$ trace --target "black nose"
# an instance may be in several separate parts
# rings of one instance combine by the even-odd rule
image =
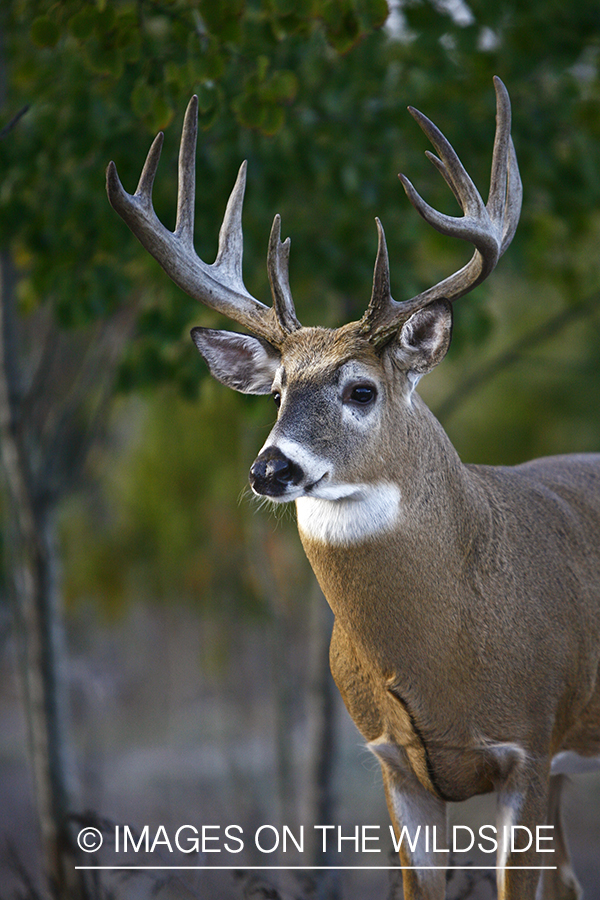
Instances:
[[[282,496],[286,491],[288,487],[297,485],[302,481],[304,474],[300,466],[290,460],[276,447],[268,447],[257,457],[250,470],[249,478],[251,486],[256,493],[268,496]]]

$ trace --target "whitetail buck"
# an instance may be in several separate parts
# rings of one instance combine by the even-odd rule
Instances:
[[[418,380],[442,360],[450,344],[453,301],[487,278],[514,236],[523,194],[510,132],[510,102],[504,85],[496,78],[497,118],[489,199],[485,205],[450,144],[425,115],[410,110],[440,156],[429,156],[456,196],[464,215],[455,219],[428,207],[404,175],[399,177],[413,206],[438,231],[470,241],[476,249],[467,266],[416,297],[399,303],[391,298],[387,251],[381,223],[371,300],[362,319],[337,329],[303,328],[296,317],[288,281],[289,239],[280,243],[280,217],[275,218],[267,255],[274,307],[269,308],[250,295],[243,284],[241,214],[246,172],[243,164],[224,216],[216,262],[209,266],[195,255],[193,240],[197,106],[194,98],[187,109],[181,142],[177,221],[174,234],[164,228],[154,213],[151,196],[163,135],[152,145],[135,195],[125,193],[112,162],[107,173],[110,202],[150,253],[184,291],[243,326],[250,335],[195,327],[191,333],[212,374],[225,385],[246,393],[274,395],[279,417],[249,473],[253,491],[276,502],[295,501],[302,544],[335,616],[330,658],[333,675],[351,716],[381,763],[389,812],[397,835],[429,824],[445,835],[446,803],[496,790],[499,826],[554,826],[554,853],[517,852],[506,838],[511,829],[498,828],[498,894],[504,900],[528,900],[535,897],[573,899],[579,892],[563,836],[559,812],[560,765],[574,753],[588,757],[600,754],[600,454],[546,458],[512,468],[463,465],[442,428],[414,391]],[[419,841],[413,850],[404,840],[400,852],[406,898],[443,898],[447,858]],[[553,871],[532,868],[555,864]]]

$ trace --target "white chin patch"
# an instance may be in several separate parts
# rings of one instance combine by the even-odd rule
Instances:
[[[395,484],[384,483],[344,485],[337,488],[329,487],[332,494],[338,493],[338,497],[329,499],[307,496],[300,497],[296,501],[298,527],[303,536],[322,543],[338,546],[347,546],[364,542],[374,536],[392,531],[398,522],[400,514],[400,490]]]

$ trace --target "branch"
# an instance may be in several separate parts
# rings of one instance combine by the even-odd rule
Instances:
[[[26,104],[0,131],[0,139],[2,139],[8,135],[10,131],[14,128],[23,116],[27,113],[30,108],[30,104]]]
[[[467,377],[441,404],[435,412],[439,420],[448,420],[468,397],[501,372],[520,360],[521,356],[535,346],[542,344],[558,334],[564,329],[579,319],[584,318],[600,306],[600,294],[596,294],[581,303],[563,310],[542,325],[529,332],[495,358],[485,363]]]

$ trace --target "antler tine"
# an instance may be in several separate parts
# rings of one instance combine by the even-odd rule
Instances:
[[[466,216],[473,216],[478,214],[484,205],[479,193],[452,146],[435,124],[419,111],[412,107],[407,108],[431,142],[439,155],[439,160],[430,151],[426,151],[426,155],[436,166],[452,190]],[[443,219],[452,221],[453,217],[444,217],[432,209],[434,216],[441,224]],[[419,205],[426,206],[413,187],[412,192]],[[406,176],[400,175],[401,180],[410,184]]]
[[[378,232],[378,247],[374,271],[372,291],[370,302],[361,322],[362,327],[365,332],[369,332],[371,328],[384,318],[391,304],[398,306],[391,298],[390,283],[389,259],[384,230],[381,221],[376,217],[376,224]]]
[[[172,233],[158,220],[152,204],[152,190],[164,138],[160,133],[151,146],[135,194],[129,195],[121,184],[114,162],[109,163],[107,171],[107,190],[109,201],[142,244],[159,263],[176,284],[191,296],[246,328],[253,334],[279,347],[285,339],[288,330],[283,320],[279,321],[277,308],[269,308],[251,295],[244,285],[242,274],[243,243],[241,217],[245,183],[246,163],[242,164],[228,203],[219,236],[219,250],[215,261],[211,266],[199,258],[193,247],[195,192],[195,164],[197,129],[197,98],[193,96],[186,111],[180,147],[176,229]]]
[[[461,204],[460,196],[455,185],[450,177],[445,165],[441,160],[428,150],[424,152],[426,156],[438,170],[452,191],[459,205]]]
[[[227,274],[231,282],[236,285],[238,290],[245,291],[242,272],[243,246],[242,215],[243,203],[246,185],[247,165],[245,160],[240,167],[236,181],[228,201],[219,234],[218,251],[214,266]]]
[[[301,326],[296,316],[295,309],[289,285],[289,257],[291,242],[289,237],[281,243],[281,218],[278,213],[274,219],[270,235],[267,259],[267,265],[273,300],[273,304],[278,320],[287,332],[298,330]]]
[[[178,183],[177,212],[175,232],[185,246],[193,248],[194,219],[195,207],[195,178],[197,135],[198,103],[197,95],[191,98],[185,113],[180,146],[178,165]]]
[[[443,234],[457,237],[469,241],[475,245],[485,260],[489,260],[490,272],[494,267],[498,257],[498,246],[495,231],[481,196],[451,145],[435,125],[426,116],[412,108],[408,108],[411,113],[433,144],[439,154],[439,159],[427,152],[428,157],[442,174],[446,182],[450,186],[464,213],[464,217],[455,217],[440,213],[424,201],[406,176],[400,173],[399,177],[412,204],[426,221]]]
[[[502,221],[506,197],[508,177],[509,149],[511,138],[511,108],[508,93],[503,83],[498,77],[494,76],[497,109],[496,114],[496,129],[493,150],[489,193],[487,207],[490,217],[495,221]]]
[[[419,194],[406,176],[399,176],[409,200],[425,220],[441,233],[467,240],[474,245],[475,251],[470,261],[458,271],[420,294],[402,303],[395,302],[388,291],[385,301],[379,289],[377,300],[375,288],[368,308],[360,323],[377,346],[381,346],[413,312],[437,299],[444,298],[451,301],[469,292],[489,275],[510,243],[517,227],[522,201],[522,187],[515,151],[510,134],[511,112],[509,95],[501,80],[495,76],[494,83],[497,103],[496,130],[493,153],[490,190],[486,205],[451,145],[435,125],[423,114],[410,107],[410,111],[439,154],[439,158],[427,151],[427,156],[442,175],[453,192],[463,211],[462,218],[443,214],[431,207]],[[381,237],[376,266],[377,271],[381,250]]]
[[[139,181],[136,191],[136,195],[150,207],[152,206],[152,192],[164,141],[164,136],[163,132],[159,132],[152,144],[148,153]],[[114,163],[108,164],[113,170],[118,182],[118,177]]]
[[[509,142],[508,161],[508,176],[506,190],[506,201],[504,213],[504,223],[500,256],[502,256],[512,241],[518,225],[523,197],[523,187],[519,171],[515,148],[511,137]]]

